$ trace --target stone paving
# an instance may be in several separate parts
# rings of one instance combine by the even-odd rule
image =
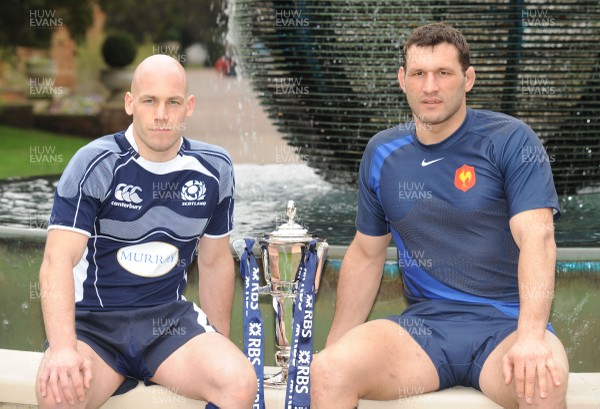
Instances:
[[[261,107],[255,93],[248,80],[240,77],[224,77],[213,69],[188,70],[188,79],[191,93],[196,96],[196,105],[194,114],[187,120],[185,136],[222,146],[229,152],[235,164],[251,163],[262,164],[281,163],[282,153],[289,153],[289,148]]]

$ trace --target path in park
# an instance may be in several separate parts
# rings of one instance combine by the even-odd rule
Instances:
[[[224,77],[214,70],[210,69],[188,70],[188,79],[191,93],[196,96],[196,105],[194,115],[187,120],[185,135],[190,138],[196,139],[222,146],[229,152],[235,164],[250,163],[264,164],[281,162],[282,153],[286,153],[290,150],[263,110],[248,80],[239,77]]]

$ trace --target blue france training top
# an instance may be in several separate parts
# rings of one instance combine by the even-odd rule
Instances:
[[[548,157],[536,134],[523,122],[504,114],[468,108],[465,120],[456,132],[440,143],[425,146],[416,139],[414,122],[380,132],[369,142],[362,160],[359,173],[359,196],[356,226],[361,233],[378,237],[391,231],[398,250],[398,261],[403,272],[404,292],[410,302],[426,299],[439,299],[491,303],[514,315],[519,307],[517,269],[519,250],[510,232],[509,219],[520,212],[537,208],[552,208],[556,219],[559,215],[559,206]]]
[[[219,147],[184,138],[176,157],[169,162],[161,163],[150,162],[139,156],[130,125],[127,131],[105,136],[92,142],[78,151],[69,163],[58,184],[48,229],[60,228],[75,231],[89,236],[87,247],[81,259],[74,269],[75,301],[77,310],[117,310],[147,307],[181,299],[187,280],[187,271],[196,254],[198,241],[201,236],[216,237],[227,235],[232,229],[234,182],[232,164],[227,152]]]

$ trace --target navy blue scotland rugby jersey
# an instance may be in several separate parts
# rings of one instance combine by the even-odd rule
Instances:
[[[165,163],[150,162],[139,156],[130,125],[127,131],[105,136],[94,141],[79,150],[69,163],[58,184],[48,228],[72,230],[90,236],[84,255],[74,269],[76,308],[80,310],[112,310],[141,308],[181,299],[187,280],[187,271],[196,254],[198,241],[201,236],[217,237],[229,234],[233,227],[233,211],[234,179],[231,161],[226,151],[219,147],[184,138],[176,157]]]
[[[404,292],[410,302],[428,299],[443,299],[491,303],[514,315],[518,307],[518,284],[517,273],[519,250],[510,232],[509,219],[522,211],[539,208],[552,208],[556,219],[559,215],[559,206],[548,157],[537,135],[525,123],[504,114],[468,108],[464,123],[450,136],[438,144],[424,145],[416,138],[414,122],[380,132],[369,142],[362,160],[359,175],[359,199],[356,226],[360,232],[373,236],[380,236],[391,232],[398,249],[398,261],[403,272]]]

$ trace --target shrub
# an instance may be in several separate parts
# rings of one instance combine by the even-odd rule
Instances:
[[[117,32],[108,35],[105,40],[102,47],[102,54],[105,61],[110,67],[117,68],[125,67],[133,62],[137,53],[137,45],[132,36],[124,32]]]

